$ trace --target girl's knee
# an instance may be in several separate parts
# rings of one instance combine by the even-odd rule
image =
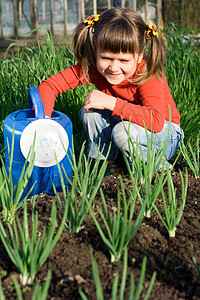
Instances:
[[[120,149],[128,143],[128,124],[125,123],[130,123],[126,121],[122,121],[124,122],[120,122],[114,126],[111,137],[116,146]]]
[[[141,141],[144,145],[147,139],[145,129],[142,127],[134,123],[127,121],[123,121],[119,123],[113,128],[112,135],[112,140],[118,145],[122,144],[123,145],[127,143],[129,137],[135,144],[137,141]]]
[[[98,113],[92,110],[88,110],[88,111],[84,109],[86,108],[82,107],[79,113],[79,117],[80,119],[83,123],[87,123],[96,120],[94,119],[98,119],[98,115],[99,115]]]

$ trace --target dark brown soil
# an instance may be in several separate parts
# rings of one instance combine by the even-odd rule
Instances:
[[[157,272],[156,279],[149,299],[156,300],[188,299],[195,300],[200,299],[200,280],[197,269],[193,262],[192,257],[195,256],[200,266],[200,180],[194,178],[193,174],[189,172],[188,188],[187,197],[185,208],[174,238],[169,238],[167,231],[155,212],[150,219],[145,219],[128,246],[128,273],[126,285],[126,291],[124,299],[128,299],[128,295],[130,283],[129,275],[132,270],[137,284],[140,273],[143,256],[147,256],[147,263],[144,287],[144,294],[147,289],[154,270]],[[70,234],[66,228],[64,230],[59,241],[44,264],[40,269],[36,277],[42,285],[46,278],[48,269],[52,269],[52,278],[47,299],[71,300],[80,299],[78,288],[81,287],[90,300],[97,299],[91,265],[89,250],[89,245],[92,245],[94,257],[98,265],[102,285],[104,293],[104,299],[111,299],[111,290],[116,271],[116,264],[111,264],[110,260],[110,256],[99,234],[89,213],[88,213],[83,223],[84,227],[78,234]],[[0,242],[0,273],[4,292],[7,300],[17,299],[13,285],[12,277],[17,271],[9,259],[7,254],[2,244]],[[103,179],[101,186],[103,190],[108,204],[111,210],[116,207],[117,199],[117,192],[119,185],[119,179],[113,176],[108,176]],[[39,216],[39,223],[42,229],[45,221],[49,220],[50,216],[52,201],[54,197],[41,194],[36,201],[36,206]],[[173,172],[173,180],[174,184],[177,189],[177,198],[181,193],[181,182],[179,172]],[[96,206],[102,207],[102,202],[99,192],[94,201],[93,211],[98,214]],[[32,288],[24,292],[24,299],[31,299]],[[59,226],[62,216],[62,212],[57,204],[58,212],[58,217],[57,221]],[[98,220],[102,227],[105,228],[99,216]],[[20,210],[18,214],[21,220],[23,215]],[[130,181],[127,176],[127,186]],[[3,275],[5,270],[7,270],[7,274]],[[136,211],[138,210],[139,204],[137,204]],[[119,269],[122,270],[122,264]]]

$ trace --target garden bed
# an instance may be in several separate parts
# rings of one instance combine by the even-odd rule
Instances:
[[[200,299],[200,281],[197,270],[191,257],[196,257],[197,263],[200,264],[200,217],[199,213],[200,209],[200,180],[195,178],[189,170],[188,179],[188,188],[185,208],[174,238],[169,238],[168,233],[155,211],[150,219],[144,218],[142,224],[131,241],[128,246],[128,270],[127,275],[126,290],[124,299],[128,299],[130,280],[129,274],[132,270],[137,284],[140,275],[143,256],[147,256],[147,262],[143,293],[147,290],[153,271],[157,272],[153,288],[149,298],[154,300],[159,299],[190,299],[195,300]],[[104,294],[104,299],[111,299],[111,293],[112,285],[116,272],[116,264],[110,262],[110,255],[98,232],[89,212],[83,222],[84,228],[77,234],[70,234],[66,227],[64,230],[58,242],[48,258],[37,274],[36,278],[43,285],[46,278],[48,269],[52,269],[52,277],[47,299],[67,299],[74,300],[80,299],[79,292],[79,287],[83,290],[89,299],[96,299],[95,287],[91,264],[89,245],[92,245],[94,258],[98,265],[102,287]],[[0,271],[3,289],[6,299],[17,299],[13,284],[12,276],[17,275],[16,270],[9,258],[2,244],[0,250]],[[111,175],[104,178],[101,184],[110,212],[116,209],[117,203],[117,191],[120,186],[119,179]],[[36,204],[36,209],[39,215],[39,225],[42,231],[44,223],[50,220],[52,200],[54,197],[42,194],[37,197]],[[99,192],[95,198],[93,208],[99,223],[104,230],[105,228],[97,210],[96,206],[102,207],[102,202]],[[177,197],[181,196],[181,181],[179,172],[175,170],[172,174],[174,184],[177,189]],[[59,228],[63,213],[60,209],[59,204],[57,204],[58,213],[57,218],[57,225]],[[32,289],[28,287],[23,294],[25,299],[31,299]],[[132,185],[127,174],[124,178],[125,185]],[[28,210],[29,220],[31,223],[31,203],[29,203]],[[21,220],[23,219],[23,211],[19,211],[18,215]],[[136,215],[140,204],[136,204],[135,213]],[[120,279],[122,271],[122,262],[120,265]],[[40,228],[39,226],[38,233],[40,235]],[[161,201],[159,206],[163,207]]]

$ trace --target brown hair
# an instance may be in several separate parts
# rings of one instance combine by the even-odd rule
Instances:
[[[78,25],[75,31],[73,40],[75,56],[78,62],[82,64],[83,75],[87,82],[90,80],[89,71],[89,67],[96,68],[96,51],[98,47],[103,51],[109,51],[115,53],[132,53],[133,55],[137,54],[141,55],[144,51],[147,41],[145,37],[146,33],[146,25],[141,16],[136,12],[130,9],[116,8],[111,8],[113,9],[106,10],[100,17],[99,21],[91,28],[83,22]],[[152,36],[150,42],[151,44],[149,48],[148,59],[145,68],[139,75],[134,77],[131,81],[134,84],[141,84],[148,80],[154,74],[159,80],[162,76],[164,71],[165,49],[162,39],[160,37]]]

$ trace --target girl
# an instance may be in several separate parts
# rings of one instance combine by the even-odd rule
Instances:
[[[114,8],[106,11],[101,15],[93,15],[77,26],[74,36],[74,51],[78,63],[43,81],[38,87],[44,106],[46,116],[51,116],[57,95],[74,88],[81,84],[93,83],[97,89],[90,92],[85,99],[85,103],[79,114],[87,134],[89,143],[88,152],[95,159],[101,149],[101,159],[105,159],[111,141],[111,148],[108,159],[115,160],[119,152],[123,152],[123,147],[131,165],[127,129],[134,144],[139,139],[145,159],[147,159],[147,136],[145,130],[145,125],[150,139],[152,134],[156,135],[157,148],[165,134],[165,141],[168,137],[165,133],[169,126],[169,106],[171,113],[171,127],[169,140],[165,154],[167,161],[175,154],[181,140],[180,116],[177,110],[169,89],[164,73],[165,50],[161,39],[158,35],[157,28],[155,24],[146,25],[139,14],[129,9]],[[150,43],[150,52],[147,57],[144,53],[147,43]]]

